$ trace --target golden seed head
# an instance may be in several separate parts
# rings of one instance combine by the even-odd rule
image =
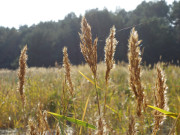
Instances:
[[[81,40],[80,45],[81,51],[86,61],[90,67],[91,70],[94,76],[95,79],[97,75],[96,76],[97,68],[97,45],[98,39],[97,37],[94,41],[94,43],[92,43],[92,39],[91,28],[89,24],[88,24],[86,19],[84,18],[86,17],[83,17],[81,23],[81,33],[79,33],[80,39]]]
[[[155,104],[157,107],[165,110],[167,107],[167,102],[166,93],[165,95],[167,87],[166,82],[165,76],[162,69],[161,69],[159,65],[157,67],[157,74],[156,89],[154,92],[155,102]],[[156,133],[159,129],[160,125],[164,122],[164,118],[166,117],[161,116],[159,116],[163,114],[158,111],[155,111],[154,113],[155,119],[154,124],[154,128],[153,133]]]
[[[74,92],[73,85],[71,79],[71,72],[70,74],[71,70],[71,67],[70,62],[68,56],[67,49],[65,46],[63,49],[63,56],[64,54],[63,59],[63,64],[65,71],[65,75],[67,82],[68,80],[68,85],[70,89],[69,88],[71,95],[73,95],[73,90]]]
[[[40,133],[44,133],[49,130],[49,126],[47,120],[47,112],[46,111],[42,111],[43,106],[41,105],[43,104],[38,104],[38,111],[37,115],[38,123],[38,132]]]
[[[144,95],[143,91],[144,91],[141,83],[140,76],[140,72],[141,68],[140,67],[141,59],[139,55],[140,55],[140,48],[139,46],[141,42],[142,41],[138,39],[138,35],[137,30],[136,32],[134,27],[131,31],[130,37],[128,41],[130,43],[128,44],[129,50],[128,54],[129,64],[129,74],[130,72],[129,79],[129,85],[131,89],[134,93],[136,97],[138,105],[137,106],[137,115],[140,116],[141,116],[141,112],[143,105]]]
[[[106,74],[105,78],[107,84],[108,81],[111,68],[112,69],[115,62],[114,59],[114,55],[116,48],[117,43],[118,43],[116,39],[115,38],[116,30],[114,25],[110,30],[110,34],[108,38],[106,40],[106,44],[104,49],[105,53],[105,60],[107,69],[106,70]]]
[[[21,54],[19,60],[19,67],[18,76],[19,80],[18,85],[18,89],[20,93],[21,98],[23,103],[23,107],[25,103],[24,89],[25,77],[27,65],[26,61],[27,63],[27,54],[26,53],[27,49],[27,45],[21,50]]]

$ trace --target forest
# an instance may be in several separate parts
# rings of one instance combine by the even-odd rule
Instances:
[[[99,62],[104,60],[104,52],[105,40],[108,36],[110,28],[114,25],[116,29],[116,39],[119,41],[117,47],[115,57],[116,62],[121,61],[127,62],[128,60],[127,54],[128,50],[128,40],[130,31],[134,26],[138,32],[140,39],[142,39],[141,47],[142,55],[141,53],[143,63],[147,65],[156,63],[159,61],[179,65],[180,53],[180,1],[174,1],[170,6],[163,0],[155,2],[143,2],[137,6],[135,10],[126,12],[124,9],[118,9],[114,12],[108,11],[105,7],[104,10],[93,9],[86,11],[85,15],[84,15],[91,26],[92,30],[93,39],[98,38],[97,48],[98,52],[98,60]],[[68,48],[69,58],[74,66],[85,62],[79,46],[80,42],[79,34],[80,30],[80,23],[83,16],[76,16],[74,12],[67,14],[64,19],[57,22],[52,21],[44,22],[40,22],[39,24],[30,26],[25,25],[18,28],[6,28],[2,26],[0,28],[0,68],[16,69],[18,66],[18,62],[20,51],[27,43],[28,51],[28,60],[27,62],[29,67],[52,67],[56,64],[61,65],[63,58],[62,50],[65,45]]]

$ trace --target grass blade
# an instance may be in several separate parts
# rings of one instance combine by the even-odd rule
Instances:
[[[82,116],[82,121],[84,121],[84,119],[86,112],[87,107],[89,100],[90,94],[87,99],[86,104],[84,109],[83,118]],[[82,125],[80,128],[80,135],[81,135],[82,129]]]
[[[47,112],[50,114],[60,119],[63,119],[76,124],[82,126],[87,127],[85,128],[90,128],[95,130],[96,128],[97,127],[93,125],[88,123],[74,118],[66,117],[66,116],[51,112]]]
[[[64,135],[64,128],[62,124],[61,123],[60,119],[57,121],[59,121],[59,125],[61,130],[62,135]]]
[[[95,85],[94,81],[93,81],[86,76],[81,72],[79,71],[80,74],[91,83],[94,85]],[[95,86],[99,89],[101,90],[103,89],[98,86]]]
[[[117,114],[120,114],[118,112],[107,105],[105,106],[113,112]]]
[[[162,113],[167,116],[169,116],[175,119],[177,119],[178,115],[177,113],[170,112],[157,107],[156,107],[149,105],[147,106],[158,111]]]

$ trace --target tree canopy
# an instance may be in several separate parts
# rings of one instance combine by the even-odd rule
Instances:
[[[169,5],[163,0],[155,2],[147,2],[143,1],[135,10],[127,12],[123,9],[119,9],[115,12],[111,12],[106,9],[102,10],[94,9],[86,11],[85,16],[92,29],[93,37],[94,38],[98,37],[98,61],[104,60],[104,52],[105,40],[108,36],[110,28],[115,25],[117,31],[116,38],[119,41],[117,47],[115,57],[116,61],[123,61],[127,62],[127,43],[129,36],[130,31],[133,26],[135,26],[139,34],[139,38],[143,40],[141,47],[143,51],[142,57],[144,62],[148,64],[153,64],[159,61],[161,56],[161,61],[167,62],[171,62],[174,64],[179,64],[180,56],[180,2],[174,1],[172,5]],[[36,66],[38,67],[45,66],[45,67],[54,66],[55,62],[62,63],[62,47],[67,46],[70,59],[72,64],[80,64],[84,62],[80,49],[79,45],[80,41],[79,37],[78,32],[80,32],[80,24],[82,16],[77,17],[73,12],[67,15],[64,19],[57,22],[50,21],[48,22],[41,22],[38,24],[29,27],[25,25],[18,28],[20,29],[0,27],[0,68],[9,68],[14,69],[18,67],[18,60],[21,48],[27,44],[28,48],[28,66]]]

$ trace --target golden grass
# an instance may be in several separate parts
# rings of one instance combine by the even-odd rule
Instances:
[[[141,116],[142,112],[141,113],[143,105],[144,97],[143,89],[144,89],[141,83],[141,77],[140,79],[141,70],[140,66],[141,60],[140,53],[141,55],[139,44],[140,46],[141,41],[138,38],[138,34],[136,30],[135,32],[135,28],[133,28],[130,35],[128,47],[129,47],[128,57],[129,61],[129,85],[131,89],[134,93],[136,97],[137,101],[137,115],[140,116]]]
[[[106,68],[106,73],[105,77],[106,83],[107,84],[109,79],[110,71],[113,67],[114,63],[115,65],[114,56],[115,52],[117,43],[118,43],[116,39],[115,40],[115,35],[116,31],[115,33],[116,30],[114,25],[110,30],[110,34],[109,36],[106,40],[106,44],[104,49],[105,53],[105,60],[106,66],[107,70]]]
[[[70,62],[68,56],[67,49],[65,46],[63,49],[63,56],[64,54],[63,61],[63,66],[65,70],[65,79],[68,81],[69,89],[70,87],[69,91],[70,89],[70,94],[73,96],[74,89],[73,86],[71,79],[71,72],[70,74],[71,70]]]
[[[23,103],[23,107],[25,104],[25,100],[24,89],[25,77],[27,65],[26,60],[27,62],[27,57],[26,53],[27,49],[27,46],[26,46],[22,49],[21,54],[19,60],[19,66],[18,79],[19,77],[18,89],[20,93],[21,99]]]
[[[97,85],[97,45],[98,39],[97,37],[94,41],[94,43],[92,43],[92,39],[91,28],[89,24],[88,24],[86,19],[83,16],[81,23],[81,34],[79,34],[81,41],[80,45],[81,51],[92,72],[93,74],[95,86],[97,100],[98,110],[99,117],[97,127],[98,127],[98,131],[97,134],[99,135],[103,135],[103,124],[101,116],[101,107],[99,101],[99,97]]]
[[[97,69],[97,46],[98,38],[95,39],[93,44],[92,41],[91,27],[87,22],[86,18],[84,17],[83,16],[81,23],[81,35],[79,32],[79,34],[81,41],[80,45],[81,51],[86,61],[90,67],[90,69],[91,69],[94,76],[95,79],[98,76],[96,75]]]
[[[62,94],[63,83],[64,69],[50,68],[28,68],[27,71],[27,79],[25,85],[26,89],[25,93],[27,101],[26,107],[25,114],[30,117],[35,117],[36,111],[38,107],[37,105],[40,101],[44,105],[44,109],[54,112],[61,112],[62,107],[60,104],[62,99],[60,97]],[[108,120],[108,124],[112,127],[116,134],[125,134],[128,129],[128,124],[129,118],[128,107],[135,108],[136,104],[132,104],[133,100],[132,95],[128,87],[128,67],[121,64],[118,64],[111,72],[111,79],[109,85],[108,96],[110,96],[110,104],[107,105],[119,112],[119,116],[109,109],[107,109],[106,114],[106,119]],[[21,100],[18,99],[19,95],[16,91],[17,82],[16,75],[18,71],[14,71],[6,70],[5,72],[0,70],[0,113],[1,113],[0,120],[0,127],[2,128],[9,127],[14,128],[23,127],[23,124],[20,120],[23,115],[20,110],[22,109],[21,105]],[[91,77],[91,73],[88,69],[88,65],[72,66],[72,80],[74,84],[76,91],[75,101],[77,110],[76,114],[78,119],[82,118],[87,98],[91,92],[92,96],[90,97],[84,120],[96,124],[95,121],[98,118],[97,114],[96,101],[94,97],[94,86],[78,73],[79,70],[86,74],[89,77]],[[167,79],[168,77],[167,83],[168,87],[167,94],[169,101],[168,106],[172,112],[179,112],[180,110],[179,106],[180,102],[178,99],[179,95],[178,92],[180,88],[175,86],[177,86],[180,84],[180,80],[178,76],[180,76],[180,68],[173,66],[169,66],[165,68]],[[145,90],[148,94],[148,103],[152,106],[154,101],[153,90],[155,83],[157,73],[156,68],[150,69],[142,68],[142,78],[141,80],[143,84],[146,84]],[[145,114],[147,121],[143,127],[147,127],[144,132],[150,135],[150,131],[154,128],[151,126],[154,122],[154,119],[152,113],[151,115],[152,110],[148,109],[147,114]],[[106,68],[105,64],[101,63],[97,65],[99,66],[98,75],[99,79],[98,83],[100,87],[105,88],[105,84],[104,79]],[[172,119],[167,118],[164,122],[160,129],[160,130],[165,132],[170,130]],[[49,123],[54,129],[56,126],[56,122],[51,120],[53,119],[48,116]],[[104,99],[103,95],[103,91],[100,91],[100,103],[103,103]],[[83,128],[82,130],[82,134],[86,134],[88,131]],[[131,110],[132,115],[135,115],[135,111]],[[8,118],[11,117],[11,120]],[[73,125],[70,126],[74,127]]]
[[[20,67],[18,71],[0,70],[0,128],[22,128],[28,125],[24,121],[29,119],[28,123],[29,127],[28,133],[32,135],[39,134],[46,134],[50,128],[55,129],[57,135],[67,133],[70,126],[73,134],[96,134],[100,135],[109,134],[126,134],[130,135],[139,134],[156,134],[157,130],[159,135],[167,134],[171,131],[172,119],[167,118],[166,120],[162,119],[161,114],[156,111],[153,119],[150,108],[143,108],[145,103],[151,105],[154,103],[158,108],[166,109],[167,103],[166,96],[168,97],[169,101],[168,106],[172,112],[180,112],[180,98],[179,94],[180,86],[180,67],[170,65],[163,68],[166,73],[168,89],[167,91],[167,95],[165,93],[167,86],[163,71],[159,66],[152,68],[141,66],[140,50],[139,45],[142,42],[138,40],[138,35],[134,28],[132,29],[129,40],[129,53],[128,51],[129,65],[122,63],[116,64],[114,69],[112,69],[114,62],[113,58],[117,42],[115,38],[115,27],[112,27],[110,34],[106,41],[105,54],[105,63],[97,63],[97,37],[92,44],[91,28],[84,16],[81,23],[81,32],[80,37],[81,41],[80,45],[82,53],[87,63],[86,65],[71,66],[68,57],[67,48],[63,49],[64,58],[63,59],[63,68],[32,68],[26,69],[26,62],[27,58],[26,53],[27,48],[22,50],[20,58]],[[46,116],[45,110],[72,118],[81,119],[91,124],[96,125],[97,130],[94,130],[82,127],[77,124],[69,123],[65,120],[60,119],[56,122],[51,116]],[[19,77],[19,83],[18,94],[17,92],[17,73]],[[24,104],[24,97],[26,97],[26,106],[21,106],[23,100]],[[104,104],[106,114],[100,111]],[[81,71],[88,78],[85,78],[77,71]],[[177,132],[180,127],[176,126]],[[18,99],[21,96],[22,101]],[[38,106],[39,103],[44,106]],[[163,67],[163,63],[159,64]],[[95,83],[91,83],[90,79]],[[26,91],[23,90],[25,86]],[[158,125],[163,124],[162,127]],[[91,70],[89,72],[89,66]],[[152,125],[154,122],[154,128]],[[143,109],[147,111],[142,111]]]
[[[167,105],[167,101],[166,92],[167,88],[166,83],[166,79],[164,74],[162,70],[158,64],[157,69],[157,76],[156,87],[154,91],[155,103],[156,107],[166,110],[168,110]],[[157,134],[156,133],[159,129],[160,123],[162,126],[162,124],[164,120],[163,116],[164,117],[163,115],[162,117],[163,114],[157,111],[155,111],[154,114],[155,119],[154,124],[153,134]]]

